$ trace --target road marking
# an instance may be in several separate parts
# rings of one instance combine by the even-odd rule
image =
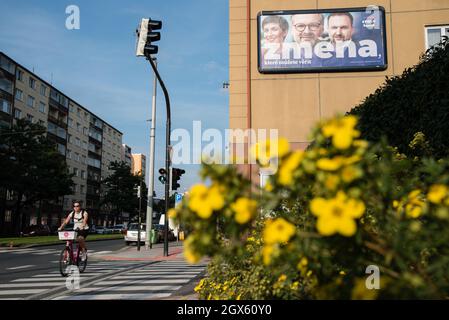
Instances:
[[[65,280],[62,280],[67,278],[62,278],[62,276],[58,277],[60,278],[26,278],[13,280],[12,282],[51,282],[49,281],[55,282],[59,282],[64,281],[65,283]]]
[[[16,270],[28,268],[36,266],[34,265],[23,265],[25,266],[21,266],[15,267],[7,268],[7,270]]]
[[[34,294],[42,292],[46,290],[47,289],[27,289],[25,290],[10,290],[0,291],[0,295],[19,295]]]
[[[172,293],[151,293],[145,294],[139,293],[141,294],[106,294],[90,295],[68,296],[61,296],[52,300],[121,300],[125,299],[140,300],[145,300],[163,298],[169,297]]]
[[[93,255],[99,255],[111,253],[113,251],[100,251],[92,253],[91,251],[88,251],[88,254]]]
[[[135,281],[117,280],[108,280],[96,283],[94,284],[97,286],[107,286],[125,284],[130,284],[137,283],[141,285],[146,284],[183,284],[187,283],[192,280],[183,278],[181,279],[158,279],[139,281],[133,280]],[[117,289],[120,290],[120,288]]]
[[[129,279],[129,280],[136,279],[143,279],[141,280],[150,279],[158,279],[162,278],[158,275],[151,276],[137,275],[119,275],[121,276],[116,276],[110,279],[124,279],[122,280]],[[164,275],[163,278],[178,279],[185,279],[185,276],[175,275]]]
[[[112,287],[94,287],[82,288],[74,291],[75,294],[80,293],[85,293],[94,291],[98,291],[98,292],[111,290],[116,292],[121,291],[150,291],[148,292],[155,291],[174,291],[178,290],[182,287],[180,286],[161,285],[159,286],[134,286]]]
[[[58,283],[18,283],[4,284],[0,284],[0,288],[25,288],[30,287],[28,288],[37,287],[54,287],[62,285],[64,285],[65,282],[60,282]]]

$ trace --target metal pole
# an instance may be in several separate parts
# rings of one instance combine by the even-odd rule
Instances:
[[[138,199],[139,203],[138,218],[138,237],[137,246],[137,250],[140,251],[141,233],[141,200],[142,184],[142,180],[140,180],[139,186]]]
[[[169,170],[170,164],[170,143],[171,121],[171,117],[170,102],[168,92],[163,81],[160,76],[159,72],[156,68],[155,64],[149,56],[149,61],[155,73],[164,94],[166,105],[166,111],[167,115],[166,124],[166,158],[165,169],[167,173],[167,178],[169,182],[171,178]],[[167,216],[169,205],[169,185],[167,182],[165,185],[165,215],[164,224],[165,222],[164,228],[165,232],[164,243],[164,256],[168,256],[168,214]]]
[[[149,177],[148,188],[146,220],[146,234],[145,247],[147,251],[152,248],[151,236],[151,232],[153,223],[153,209],[154,177],[155,139],[156,112],[157,79],[155,74],[153,85],[152,111],[150,131],[150,143],[149,166]],[[156,58],[152,58],[155,62],[155,66],[157,69],[157,63]]]

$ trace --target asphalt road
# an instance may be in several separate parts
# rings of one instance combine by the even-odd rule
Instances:
[[[32,276],[32,275],[49,271],[59,270],[58,262],[60,253],[65,245],[62,241],[61,244],[56,245],[28,248],[20,248],[14,249],[0,248],[0,283],[10,281],[19,278]],[[116,251],[124,248],[125,244],[123,239],[111,240],[86,242],[89,252],[89,257],[94,257],[96,253],[104,253]]]

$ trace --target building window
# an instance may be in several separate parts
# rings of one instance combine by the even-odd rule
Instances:
[[[39,125],[44,126],[45,126],[45,121],[41,120],[38,120]]]
[[[47,87],[41,84],[40,89],[40,93],[42,96],[46,96],[46,93]]]
[[[30,88],[34,89],[35,91],[36,87],[36,80],[31,77],[29,79],[29,84]]]
[[[80,132],[81,132],[81,124],[77,123],[77,131]]]
[[[82,148],[87,151],[88,150],[88,146],[87,142],[83,141],[82,144]]]
[[[83,194],[84,194],[84,187],[85,189],[84,185],[80,185],[80,193]]]
[[[28,122],[29,121],[31,124],[33,122],[33,118],[35,118],[31,115],[29,114],[28,113],[26,118]]]
[[[80,117],[81,117],[81,112],[80,108],[77,108],[77,116]]]
[[[15,98],[20,101],[23,101],[23,92],[19,89],[16,88],[15,94]]]
[[[88,134],[88,128],[84,127],[83,130],[83,134],[87,136]]]
[[[68,126],[72,128],[73,128],[73,121],[70,117],[68,120]]]
[[[78,189],[78,188],[77,184],[74,184],[73,187],[73,194],[76,194]]]
[[[74,107],[71,103],[69,106],[69,110],[72,114],[74,111]]]
[[[75,153],[75,161],[79,162],[80,160],[80,155],[77,153]]]
[[[11,94],[13,94],[13,85],[11,81],[5,78],[0,78],[0,89]]]
[[[68,143],[72,143],[72,135],[68,134]]]
[[[23,82],[23,75],[24,75],[23,71],[22,71],[18,69],[16,71],[16,79],[19,81]]]
[[[17,109],[15,109],[14,116],[16,119],[20,119],[21,117],[21,110]]]
[[[78,168],[73,168],[73,173],[77,178],[79,174],[79,172]]]
[[[10,210],[5,210],[5,220],[3,221],[10,223],[12,219],[12,211]]]
[[[63,145],[58,143],[57,145],[57,149],[59,153],[65,156],[66,154],[65,155],[66,147]]]
[[[71,159],[71,150],[67,149],[66,157],[69,159]]]
[[[46,109],[46,104],[42,102],[40,102],[39,106],[39,110],[41,113],[45,113]]]
[[[449,25],[445,25],[443,26],[432,26],[426,27],[426,49],[428,49],[433,46],[441,42],[441,41],[444,36],[449,37]]]
[[[34,108],[34,101],[35,101],[34,97],[30,96],[28,96],[27,103],[28,106],[32,108]]]
[[[79,138],[76,138],[75,143],[76,145],[80,147],[81,146],[81,142]]]
[[[4,99],[0,99],[0,111],[4,112],[5,113],[11,114],[11,103],[8,101]]]

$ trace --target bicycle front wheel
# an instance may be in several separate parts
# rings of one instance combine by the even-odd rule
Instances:
[[[69,247],[65,247],[60,254],[59,265],[60,272],[63,277],[67,277],[68,275],[68,267],[73,264],[72,261],[72,256],[71,251]]]

